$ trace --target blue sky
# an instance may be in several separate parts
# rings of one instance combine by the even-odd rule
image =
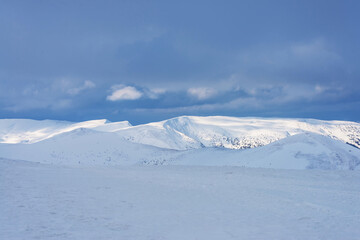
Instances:
[[[28,1],[0,0],[0,118],[60,119],[73,121],[106,118],[112,121],[127,120],[134,124],[144,123],[182,115],[218,115],[272,117],[303,117],[360,121],[360,27],[360,1],[304,0],[296,1],[292,0],[214,1],[55,1]]]

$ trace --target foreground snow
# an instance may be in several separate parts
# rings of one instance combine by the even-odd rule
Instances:
[[[340,171],[253,169],[237,167],[153,166],[137,166],[82,168],[66,167],[0,159],[0,239],[149,239],[189,239],[287,239],[340,239],[344,240],[359,239],[360,233],[360,171]]]

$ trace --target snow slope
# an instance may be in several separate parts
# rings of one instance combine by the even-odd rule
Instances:
[[[90,129],[81,128],[32,144],[0,144],[0,157],[12,159],[16,159],[62,165],[132,165],[136,164],[159,165],[166,164],[181,165],[236,166],[287,169],[305,169],[309,168],[326,169],[346,169],[351,170],[360,169],[360,150],[337,140],[313,133],[307,133],[291,136],[265,146],[252,149],[236,150],[221,148],[203,148],[192,150],[181,151],[159,148],[151,146],[127,141],[117,134],[112,132],[101,132]]]
[[[308,119],[274,119],[252,118],[220,117],[222,116],[208,117],[199,117],[183,116],[159,122],[141,125],[119,130],[117,133],[129,141],[151,145],[163,148],[182,150],[204,147],[221,147],[233,149],[239,149],[252,148],[266,145],[286,137],[306,132],[311,132],[334,138],[352,144],[357,147],[360,147],[360,123],[341,121],[327,121]]]
[[[76,123],[64,121],[50,120],[45,120],[15,119],[0,119],[0,143],[32,143],[47,139],[62,133],[72,131],[76,129],[83,128],[91,128],[100,131],[106,131],[104,132],[114,131],[131,126],[127,121],[112,123],[104,119],[100,120],[94,120]]]
[[[160,149],[156,147],[130,142],[125,140],[115,133],[109,132],[100,132],[95,130],[84,128],[79,128],[70,132],[66,132],[45,140],[31,144],[0,144],[0,157],[12,159],[17,159],[45,163],[65,165],[131,165],[149,161],[161,163],[167,160],[171,159],[174,150],[164,149]]]
[[[283,169],[333,169],[356,170],[360,170],[360,150],[354,147],[337,140],[332,139],[328,137],[308,132],[302,134],[294,135],[261,147],[251,149],[239,150],[234,150],[214,148],[199,149],[186,152],[173,161],[167,164],[180,165],[194,165],[217,166],[235,166],[268,168]]]
[[[118,239],[145,240],[191,240],[200,239],[213,240],[252,239],[301,240],[358,240],[360,235],[360,171],[323,171],[317,170],[307,171],[241,168],[239,167],[149,166],[78,168],[45,165],[0,159],[0,238],[5,240],[34,239],[81,240]]]

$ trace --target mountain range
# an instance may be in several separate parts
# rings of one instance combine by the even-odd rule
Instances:
[[[95,120],[76,123],[64,121],[49,120],[5,119],[0,119],[0,158],[16,159],[53,164],[68,165],[107,165],[160,164],[181,165],[236,166],[270,168],[301,169],[317,168],[322,169],[341,169],[358,170],[360,165],[360,124],[355,122],[341,121],[327,121],[311,119],[245,118],[214,116],[210,117],[182,116],[163,121],[133,126],[128,121],[112,122],[105,120]]]

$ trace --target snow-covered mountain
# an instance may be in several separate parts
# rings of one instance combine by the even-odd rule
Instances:
[[[115,132],[123,138],[132,142],[145,144],[163,148],[180,150],[193,149],[204,147],[220,147],[232,149],[242,149],[263,146],[286,137],[306,132],[311,132],[337,139],[360,148],[360,123],[341,121],[326,121],[310,119],[275,119],[253,118],[221,117],[222,116],[204,117],[184,116],[163,121],[134,126],[127,121],[115,122],[110,122],[104,119],[88,121],[76,123],[63,121],[47,120],[42,121],[23,119],[4,119],[0,120],[0,143],[35,143],[75,129],[86,128],[102,132]]]
[[[116,132],[126,139],[133,142],[147,144],[163,148],[182,150],[204,147],[220,147],[232,149],[241,149],[252,148],[266,145],[284,138],[301,133],[311,132],[337,139],[360,148],[360,123],[341,121],[326,121],[310,119],[275,119],[253,118],[219,117],[221,116],[207,117],[199,117],[183,116],[159,122],[146,124],[123,129]]]
[[[174,165],[194,165],[217,166],[232,166],[255,167],[265,168],[288,169],[329,169],[360,170],[360,150],[342,142],[328,137],[313,133],[307,132],[288,137],[264,146],[256,148],[243,150],[236,150],[213,148],[191,150],[178,157],[173,161],[167,163]]]
[[[127,141],[117,134],[110,132],[101,132],[90,129],[81,128],[32,144],[0,144],[0,157],[52,164],[63,165],[135,165],[139,164],[156,165],[194,165],[217,166],[235,166],[286,169],[307,169],[311,168],[324,169],[337,169],[360,170],[360,150],[337,140],[324,136],[308,132],[291,136],[258,148],[238,150],[221,148],[204,148],[180,151],[156,147]]]
[[[219,117],[179,117],[163,121],[136,126],[132,126],[127,122],[118,122],[112,123],[106,120],[98,120],[75,123],[49,120],[41,121],[14,119],[8,119],[0,120],[0,158],[25,160],[46,163],[66,165],[126,165],[141,164],[224,165],[254,167],[297,169],[317,168],[324,169],[359,169],[360,161],[360,124],[355,122],[333,121],[325,121],[309,119],[271,119],[249,118]]]

